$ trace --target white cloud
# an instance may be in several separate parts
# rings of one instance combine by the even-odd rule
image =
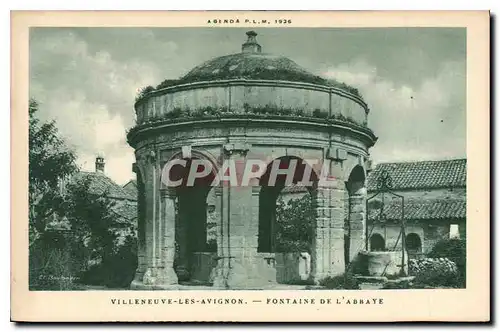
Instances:
[[[106,173],[117,182],[124,183],[135,177],[131,170],[134,159],[133,150],[126,142],[126,130],[134,125],[134,115],[133,104],[138,88],[162,81],[155,64],[141,62],[137,60],[118,61],[107,51],[92,52],[86,42],[70,31],[59,30],[40,39],[32,39],[30,47],[31,56],[30,71],[30,96],[40,101],[40,115],[44,120],[55,119],[59,130],[69,145],[75,149],[79,162],[84,170],[93,170],[96,154],[104,154],[107,160]],[[168,42],[159,48],[165,52],[176,52],[176,43]]]
[[[417,85],[398,85],[390,80],[379,76],[376,68],[364,61],[360,60],[330,68],[323,75],[333,78],[358,88],[370,108],[369,125],[379,138],[371,152],[373,159],[377,161],[408,160],[435,159],[442,159],[465,156],[465,66],[458,62],[445,62],[434,77],[429,77]]]

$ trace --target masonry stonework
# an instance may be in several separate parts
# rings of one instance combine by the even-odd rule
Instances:
[[[201,65],[187,75],[203,75],[203,81],[174,85],[156,90],[136,103],[137,125],[128,133],[128,141],[135,150],[138,178],[138,190],[144,194],[144,201],[139,203],[139,221],[145,241],[139,245],[139,267],[131,287],[138,289],[173,289],[178,284],[203,280],[214,288],[227,289],[246,289],[272,287],[276,282],[276,253],[270,247],[265,251],[259,250],[260,229],[272,229],[272,216],[276,197],[283,188],[281,183],[272,187],[255,178],[248,186],[231,186],[223,182],[212,188],[206,185],[228,159],[238,165],[244,164],[253,158],[263,160],[268,166],[275,160],[285,161],[296,160],[303,164],[314,158],[322,165],[327,165],[331,179],[326,187],[319,183],[319,171],[313,168],[314,181],[310,190],[315,205],[316,221],[310,256],[311,279],[316,282],[326,277],[344,273],[346,256],[353,257],[356,251],[345,253],[344,232],[346,184],[356,166],[362,175],[351,198],[351,248],[360,249],[365,240],[366,213],[364,209],[366,198],[364,187],[364,164],[369,155],[368,150],[377,140],[367,125],[368,107],[358,95],[346,90],[311,82],[281,79],[273,80],[248,77],[233,77],[229,79],[207,78],[206,69]],[[176,158],[191,163],[195,160],[205,160],[213,166],[214,171],[190,188],[165,186],[161,179],[164,165]],[[252,49],[256,53],[247,52],[231,55],[228,59],[236,59],[244,66],[253,65],[256,73],[274,66],[279,73],[281,62],[260,52],[260,46]],[[206,226],[207,220],[207,199],[210,195],[216,219],[216,250],[208,253]],[[306,76],[292,60],[284,59],[291,64],[292,77]],[[269,212],[262,204],[264,195],[269,198]],[[222,60],[214,59],[213,66]],[[280,252],[279,260],[286,256]],[[290,253],[292,258],[300,253]]]

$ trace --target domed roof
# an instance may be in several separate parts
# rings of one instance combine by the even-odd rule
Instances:
[[[183,80],[211,80],[240,78],[257,79],[271,79],[278,80],[299,81],[323,83],[320,77],[315,76],[304,69],[291,60],[285,57],[262,53],[243,53],[233,54],[216,58],[206,62],[196,67],[180,79]]]
[[[336,87],[352,93],[359,96],[357,89],[348,86],[335,80],[327,79],[311,73],[287,57],[269,54],[261,52],[261,47],[257,42],[255,38],[257,34],[253,31],[247,32],[248,39],[242,46],[242,52],[234,54],[218,57],[210,60],[194,68],[178,80],[167,80],[161,83],[157,88],[158,89],[174,85],[206,81],[236,79],[252,79],[275,80],[310,83],[315,84]]]

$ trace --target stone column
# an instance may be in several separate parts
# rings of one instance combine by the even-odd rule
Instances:
[[[259,223],[260,201],[260,197],[261,187],[258,183],[254,183],[252,187],[252,197],[250,202],[251,208],[251,218],[247,228],[248,236],[247,242],[249,247],[251,251],[257,253],[258,249],[259,231]]]
[[[365,250],[366,242],[366,197],[367,193],[365,187],[363,187],[350,194],[349,200],[350,207],[349,212],[350,238],[350,250],[349,254],[350,262],[352,262],[359,252]]]
[[[175,198],[175,193],[173,189],[162,189],[160,195],[161,206],[160,215],[160,225],[159,240],[160,245],[159,252],[158,271],[157,284],[164,285],[173,285],[178,283],[178,279],[173,267],[175,255],[175,223],[176,215]]]
[[[330,178],[320,180],[319,186],[313,194],[313,200],[315,205],[316,217],[316,222],[315,229],[313,233],[312,250],[311,279],[317,283],[322,279],[326,277],[342,274],[345,270],[344,243],[344,184],[340,175],[339,177],[341,164],[329,159],[325,159],[326,166],[328,166]]]
[[[145,267],[142,279],[143,287],[149,289],[161,289],[173,284],[177,284],[177,279],[173,270],[173,260],[171,256],[173,255],[172,244],[172,233],[173,229],[172,224],[175,219],[174,197],[172,192],[165,191],[161,191],[161,168],[156,157],[156,153],[152,150],[142,161],[141,168],[143,176],[144,188],[143,192],[145,205],[144,210],[145,252],[143,263]]]
[[[134,289],[140,288],[142,284],[143,277],[145,272],[147,268],[146,255],[146,242],[145,238],[146,234],[145,225],[146,221],[145,216],[145,199],[144,184],[141,171],[137,163],[134,163],[132,169],[136,173],[138,194],[137,201],[137,250],[138,266],[135,275],[133,282],[132,280],[131,288]]]
[[[176,257],[175,259],[176,263],[175,270],[177,274],[179,281],[186,281],[190,279],[189,260],[190,260],[189,243],[188,224],[189,220],[188,217],[189,206],[187,206],[188,203],[186,195],[181,198],[179,196],[177,203],[177,213],[175,221],[175,239]]]
[[[316,227],[313,233],[311,278],[317,282],[326,277],[342,274],[345,270],[344,253],[344,204],[342,184],[338,183],[333,187],[321,187],[317,189],[314,195],[316,218]]]
[[[158,206],[157,197],[159,193],[157,179],[159,171],[156,166],[156,154],[152,151],[143,161],[142,167],[143,173],[143,177],[145,188],[145,221],[146,245],[145,260],[146,268],[143,277],[143,284],[152,288],[156,284],[157,274],[158,276],[157,269],[158,258],[156,254],[158,248],[157,237],[157,222],[156,217]]]
[[[258,196],[253,194],[252,186],[232,186],[228,183],[222,183],[221,188],[217,191],[221,204],[221,215],[218,240],[218,262],[215,273],[214,286],[221,288],[236,289],[245,289],[262,287],[264,283],[256,267],[258,224],[258,208],[254,207],[256,201],[258,205]],[[225,159],[238,165],[244,165],[246,153],[248,149],[245,144],[235,144],[224,145]]]
[[[224,289],[228,287],[226,283],[228,267],[227,250],[227,244],[228,240],[227,235],[227,228],[228,224],[224,217],[225,214],[223,210],[224,205],[222,199],[222,187],[220,186],[214,188],[215,200],[215,210],[220,212],[217,221],[216,229],[217,245],[217,265],[212,271],[210,278],[213,283],[213,287]]]
[[[140,228],[138,228],[138,241],[137,252],[138,264],[134,278],[132,282],[131,288],[134,289],[139,288],[142,283],[144,274],[145,274],[147,268],[146,255],[146,245],[140,240],[141,232]],[[143,229],[142,232],[144,232]]]

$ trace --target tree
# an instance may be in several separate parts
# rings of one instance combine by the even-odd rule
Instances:
[[[69,149],[59,134],[55,121],[46,122],[42,122],[37,118],[38,104],[35,100],[30,100],[29,105],[29,224],[30,246],[39,238],[40,234],[44,232],[48,223],[52,220],[56,214],[61,212],[62,204],[63,200],[61,191],[59,187],[60,180],[72,174],[77,171],[76,158],[74,152]]]
[[[30,289],[69,289],[71,283],[53,282],[69,276],[76,276],[88,269],[88,261],[93,261],[100,267],[104,266],[101,278],[108,281],[118,278],[122,285],[128,281],[123,275],[124,267],[134,272],[136,263],[131,257],[135,257],[135,239],[127,238],[124,245],[117,245],[118,236],[115,230],[120,217],[113,209],[116,202],[109,198],[107,192],[96,193],[92,187],[92,176],[82,173],[74,174],[78,171],[75,153],[69,149],[61,138],[54,122],[41,122],[37,116],[38,103],[31,99],[29,107],[29,219],[30,241]],[[68,222],[70,229],[68,233],[53,231],[46,226],[52,221],[63,221]],[[118,270],[117,263],[121,264]]]
[[[116,213],[114,208],[118,203],[110,198],[107,191],[97,193],[92,186],[93,174],[82,174],[72,181],[67,187],[67,192],[64,198],[65,216],[70,224],[73,242],[82,243],[85,254],[77,257],[78,252],[74,253],[75,258],[86,263],[91,262],[83,270],[81,281],[86,284],[101,285],[112,287],[127,287],[133,279],[137,264],[137,246],[135,236],[128,235],[120,241],[120,236],[116,230],[120,227],[119,223],[123,218]]]
[[[280,196],[277,201],[276,212],[276,252],[310,252],[311,248],[313,232],[313,227],[315,220],[315,212],[311,196],[307,194],[298,199],[291,199],[286,203]]]
[[[114,253],[115,243],[117,236],[113,230],[116,225],[116,221],[117,217],[113,211],[114,201],[109,198],[106,192],[100,194],[94,193],[91,189],[92,179],[90,175],[83,175],[68,184],[64,202],[65,216],[71,226],[72,236],[83,242],[90,251],[92,257],[91,258],[100,262],[105,261]]]

